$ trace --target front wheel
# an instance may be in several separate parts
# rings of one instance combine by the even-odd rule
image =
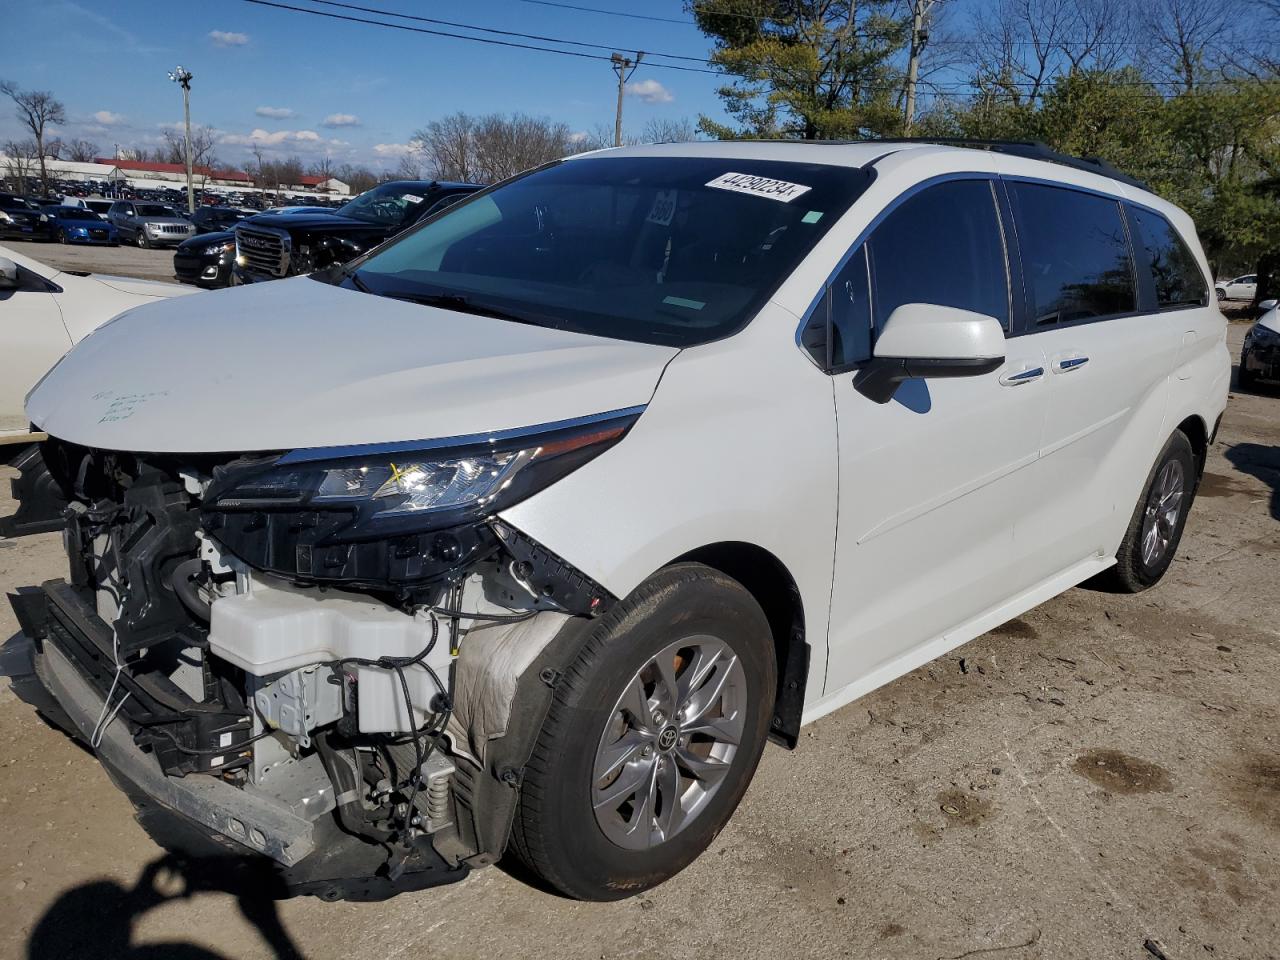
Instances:
[[[1181,431],[1175,431],[1163,449],[1149,476],[1116,557],[1117,563],[1111,570],[1113,583],[1125,592],[1140,592],[1156,584],[1165,574],[1177,550],[1197,484],[1196,463],[1190,442]]]
[[[706,849],[736,809],[759,762],[772,714],[776,669],[771,633],[761,607],[738,582],[700,564],[678,564],[655,574],[595,626],[560,682],[525,772],[512,837],[512,850],[535,874],[568,896],[589,900],[617,900],[640,892],[673,877]]]
[[[146,235],[145,228],[141,228],[135,232],[135,240],[138,247],[144,249],[150,249],[150,242]]]
[[[59,230],[57,234],[57,238],[59,243],[65,245],[69,243],[69,239],[65,231],[66,230]]]

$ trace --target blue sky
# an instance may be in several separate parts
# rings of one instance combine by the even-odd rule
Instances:
[[[474,113],[518,111],[565,121],[575,132],[613,122],[616,82],[608,63],[410,33],[310,16],[233,0],[202,3],[131,0],[18,0],[4,5],[7,41],[0,76],[27,88],[49,89],[65,103],[69,120],[59,135],[92,139],[110,156],[114,143],[155,145],[165,126],[182,120],[181,93],[165,74],[178,63],[192,71],[192,122],[214,126],[224,139],[216,151],[222,161],[239,166],[249,155],[249,143],[256,139],[270,156],[300,155],[306,162],[327,151],[336,160],[392,167],[415,129],[432,119],[460,110]],[[681,20],[685,23],[656,22],[555,8],[519,0],[352,0],[361,5],[495,28],[700,57],[708,56],[709,44],[675,0],[576,0],[583,5]],[[714,76],[642,67],[624,106],[626,126],[638,132],[650,118],[721,116]],[[25,135],[7,104],[0,104],[0,142]],[[365,16],[344,9],[326,8],[335,13]],[[301,7],[307,0],[281,0]]]

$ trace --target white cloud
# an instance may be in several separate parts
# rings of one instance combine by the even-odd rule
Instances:
[[[126,119],[124,115],[106,110],[101,110],[96,112],[91,116],[100,124],[104,126],[111,126],[120,124]]]
[[[255,109],[255,115],[273,119],[286,119],[294,116],[294,110],[283,107],[260,106]]]
[[[322,125],[329,128],[352,126],[358,126],[362,123],[357,116],[350,114],[336,113],[328,116],[322,121]]]
[[[241,32],[233,32],[213,30],[208,35],[215,45],[222,47],[243,46],[249,42],[249,36]]]
[[[318,143],[323,139],[313,130],[301,130],[295,131],[285,130],[272,132],[261,128],[256,128],[248,134],[225,134],[220,138],[220,142],[229,145],[243,145],[250,146],[256,144],[264,146],[278,146],[288,143]]]
[[[644,79],[644,80],[628,82],[625,86],[626,95],[634,96],[647,103],[668,103],[674,100],[674,95],[658,81],[653,79]]]
[[[586,141],[589,137],[589,133],[586,131],[576,131],[569,134],[567,138],[568,142],[572,144],[578,144]]]
[[[417,142],[404,144],[396,143],[382,143],[374,145],[373,150],[376,155],[387,158],[396,158],[408,155],[417,152],[420,148]]]

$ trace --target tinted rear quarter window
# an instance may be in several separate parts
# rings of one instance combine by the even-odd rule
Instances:
[[[1145,267],[1151,275],[1158,310],[1190,306],[1203,306],[1208,304],[1208,286],[1193,253],[1174,227],[1161,215],[1156,212],[1130,206],[1128,210],[1130,221],[1136,228],[1135,244],[1139,244]]]
[[[1064,188],[1012,181],[1008,187],[1014,211],[1033,326],[1040,327],[1129,313],[1137,309],[1135,276],[1119,200]]]

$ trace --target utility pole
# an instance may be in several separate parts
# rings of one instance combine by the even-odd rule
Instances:
[[[634,73],[644,56],[643,51],[638,51],[634,60],[615,52],[611,56],[612,67],[618,78],[615,129],[615,146],[622,146],[622,121],[624,90],[626,82]]]
[[[928,33],[924,23],[927,10],[937,0],[911,0],[912,22],[906,88],[904,126],[904,131],[909,133],[913,125],[916,109],[916,92],[920,57],[928,39]]]
[[[183,90],[185,129],[185,158],[188,204],[188,213],[193,214],[195,210],[193,184],[193,164],[192,157],[189,100],[190,83],[194,75],[180,65],[168,74],[170,80],[180,84]]]

